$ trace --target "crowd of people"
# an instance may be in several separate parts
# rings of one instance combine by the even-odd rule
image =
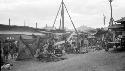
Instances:
[[[0,41],[1,55],[1,66],[7,63],[9,63],[8,60],[11,59],[15,60],[17,58],[18,52],[18,42],[14,40],[10,41],[8,40],[4,40],[6,41]]]
[[[44,55],[53,56],[57,56],[55,57],[61,56],[65,54],[74,53],[81,53],[82,51],[83,50],[87,50],[85,49],[89,48],[93,49],[93,47],[100,49],[101,48],[102,50],[104,46],[104,48],[107,47],[107,42],[111,41],[111,37],[108,36],[110,35],[107,35],[108,37],[105,36],[102,40],[102,38],[91,38],[91,39],[87,37],[80,37],[79,39],[73,40],[72,41],[72,42],[67,41],[67,39],[63,39],[65,42],[61,44],[57,45],[54,44],[61,41],[59,40],[61,39],[59,39],[55,37],[50,37],[46,39],[42,39],[41,37],[41,41],[37,42],[39,43],[39,45],[35,51],[34,57],[37,58],[41,58],[39,57]],[[4,40],[6,41],[4,41],[0,43],[1,51],[1,57],[3,61],[3,62],[7,62],[8,58],[9,60],[8,56],[11,56],[11,59],[15,59],[18,55],[19,50],[18,45],[21,45],[17,43],[19,42],[14,40],[12,41]],[[88,51],[84,51],[86,52]]]

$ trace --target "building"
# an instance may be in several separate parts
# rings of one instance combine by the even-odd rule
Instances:
[[[123,45],[125,42],[125,17],[122,17],[122,18],[114,22],[116,23],[112,25],[107,28],[110,29],[113,33],[113,41],[114,43],[115,39],[119,37],[121,40],[120,46],[121,45],[122,47],[122,44],[124,48],[124,45]]]
[[[114,37],[117,37],[119,35],[125,36],[125,28],[124,30],[125,26],[125,17],[124,17],[119,20],[115,21],[115,24],[112,25],[107,28],[110,29],[114,32]]]

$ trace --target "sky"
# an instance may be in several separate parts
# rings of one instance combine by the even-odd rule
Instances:
[[[10,17],[11,21],[11,25],[15,25],[24,26],[24,21],[26,26],[35,27],[35,23],[37,22],[38,24],[38,28],[41,28],[46,26],[46,23],[48,26],[52,26],[54,22],[57,12],[61,3],[61,0],[0,0],[0,24],[8,24],[8,20]],[[76,28],[81,26],[84,25],[89,27],[96,28],[104,27],[108,26],[110,17],[110,8],[109,1],[107,0],[64,0],[64,2],[68,10],[70,15],[71,15],[73,22],[76,27]],[[117,20],[121,18],[121,17],[125,17],[125,0],[113,0],[112,4],[113,8],[113,16],[114,20]],[[71,29],[73,29],[72,23],[71,23],[69,18],[65,10],[65,27]],[[55,25],[58,29],[60,21],[59,23],[59,21],[60,15],[59,15],[57,20],[55,24]],[[106,17],[106,23],[104,26],[103,19],[103,13]]]

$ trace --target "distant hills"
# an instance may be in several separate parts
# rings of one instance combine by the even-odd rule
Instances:
[[[11,31],[20,31],[24,32],[22,31],[29,32],[34,32],[47,31],[44,27],[43,29],[37,28],[37,29],[32,27],[26,26],[21,26],[11,25],[10,28]],[[81,26],[75,29],[79,30],[78,31],[87,33],[94,34],[97,32],[97,29],[96,29],[89,27],[88,27],[84,25]],[[5,31],[9,30],[9,25],[0,24],[0,31]],[[68,31],[74,31],[76,30],[72,29],[64,28]],[[108,27],[104,27],[105,31],[107,28]]]
[[[31,27],[27,26],[21,26],[11,25],[9,28],[9,25],[0,24],[0,31],[5,31],[9,30],[10,27],[10,31],[21,31],[24,32],[22,31],[29,32],[37,32],[36,28]]]
[[[86,25],[83,25],[77,28],[77,30],[81,31],[86,32],[90,30],[93,30],[93,28],[85,26]]]
[[[44,27],[44,28],[33,28],[33,27],[29,27],[29,26],[16,26],[16,25],[12,25],[9,27],[9,25],[0,24],[0,31],[9,31],[10,30],[10,31],[15,31],[15,32],[32,32],[32,33],[52,33],[53,32],[53,33],[57,33],[58,32],[59,33],[59,32],[65,32],[63,30],[60,30],[60,29],[54,29],[52,27]],[[10,28],[10,29],[9,29]]]
[[[89,27],[88,27],[84,25],[83,25],[79,27],[78,26],[77,30],[83,32],[89,33],[93,34],[96,33],[96,29]]]

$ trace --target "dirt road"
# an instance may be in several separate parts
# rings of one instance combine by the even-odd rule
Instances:
[[[71,55],[67,55],[68,59],[57,62],[45,63],[33,61],[27,61],[19,62],[15,62],[14,66],[12,70],[13,71],[125,71],[125,52],[115,53],[108,52],[102,51],[97,51],[99,52],[95,51],[97,52],[92,52],[85,54]]]

